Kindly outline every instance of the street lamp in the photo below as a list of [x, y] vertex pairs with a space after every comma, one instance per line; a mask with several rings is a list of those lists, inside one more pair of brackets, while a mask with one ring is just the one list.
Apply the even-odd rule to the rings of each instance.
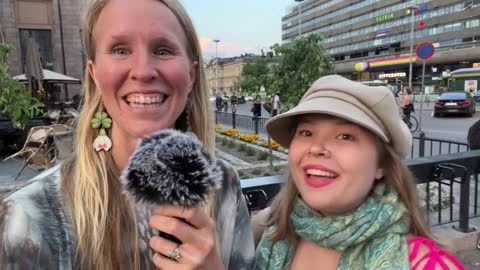
[[298, 14], [299, 12], [298, 17], [298, 36], [300, 39], [301, 35], [301, 2], [305, 1], [303, 0], [295, 0], [295, 2], [298, 2]]
[[218, 86], [218, 43], [221, 41], [218, 39], [213, 40], [213, 42], [215, 42], [216, 53], [215, 56], [216, 63], [215, 72], [215, 79], [216, 83], [215, 90], [215, 94], [217, 94], [219, 93]]
[[419, 8], [418, 7], [413, 5], [411, 5], [407, 8], [410, 10], [411, 14], [411, 27], [410, 40], [409, 67], [409, 77], [408, 86], [411, 92], [413, 90], [412, 87], [412, 65], [413, 47], [414, 27], [414, 19], [415, 9]]

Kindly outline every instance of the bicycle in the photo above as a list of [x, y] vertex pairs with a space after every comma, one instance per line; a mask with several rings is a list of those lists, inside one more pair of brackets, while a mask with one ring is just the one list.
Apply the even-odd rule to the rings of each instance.
[[409, 128], [411, 132], [413, 132], [417, 131], [418, 127], [418, 120], [413, 116], [413, 112], [411, 112], [410, 115], [409, 120], [407, 117], [403, 112], [402, 115], [402, 119]]

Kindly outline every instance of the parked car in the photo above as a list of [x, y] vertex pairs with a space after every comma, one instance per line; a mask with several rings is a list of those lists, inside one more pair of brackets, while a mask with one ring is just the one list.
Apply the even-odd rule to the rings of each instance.
[[475, 100], [471, 97], [469, 93], [465, 92], [445, 92], [439, 96], [437, 101], [435, 102], [434, 113], [434, 118], [442, 115], [451, 114], [458, 114], [462, 113], [466, 114], [471, 117], [476, 112], [476, 107]]
[[473, 98], [474, 98], [477, 103], [480, 103], [480, 91], [477, 91]]
[[246, 102], [245, 96], [242, 95], [238, 97], [238, 104], [245, 104]]

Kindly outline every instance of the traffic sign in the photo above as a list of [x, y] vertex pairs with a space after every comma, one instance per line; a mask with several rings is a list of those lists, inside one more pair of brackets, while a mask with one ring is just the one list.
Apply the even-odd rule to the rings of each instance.
[[423, 42], [425, 43], [420, 43], [416, 48], [416, 56], [423, 60], [426, 60], [432, 57], [435, 51], [435, 48], [431, 42]]

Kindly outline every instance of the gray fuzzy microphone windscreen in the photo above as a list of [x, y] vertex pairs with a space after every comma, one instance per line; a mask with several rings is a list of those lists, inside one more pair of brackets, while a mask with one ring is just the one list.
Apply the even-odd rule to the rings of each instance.
[[220, 188], [222, 176], [222, 170], [215, 160], [205, 149], [200, 141], [194, 136], [171, 129], [167, 129], [148, 135], [141, 140], [121, 176], [127, 195], [132, 197], [138, 202], [156, 205], [168, 204], [190, 208], [206, 202], [211, 190]]

